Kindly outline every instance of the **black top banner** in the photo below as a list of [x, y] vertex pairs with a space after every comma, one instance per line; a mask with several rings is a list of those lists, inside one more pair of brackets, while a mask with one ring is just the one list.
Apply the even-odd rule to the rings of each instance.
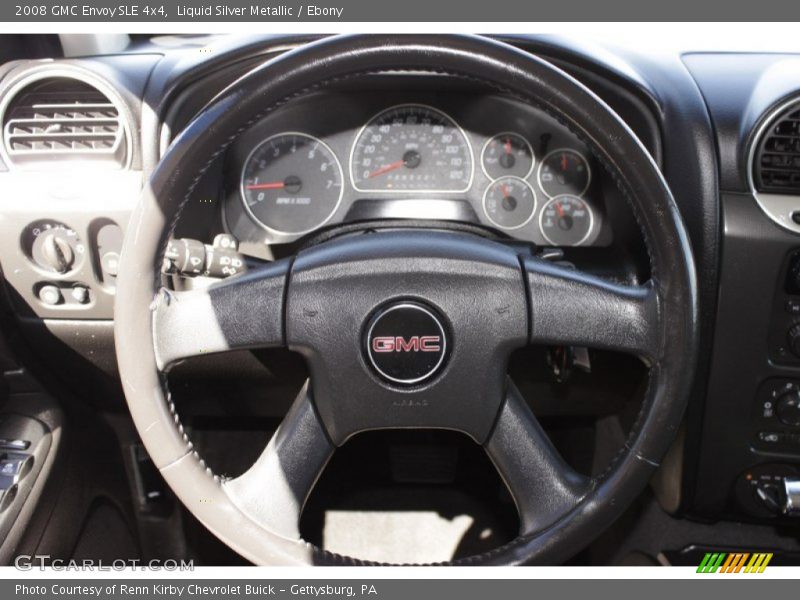
[[636, 0], [456, 0], [432, 2], [428, 0], [403, 0], [399, 2], [368, 0], [317, 0], [313, 3], [274, 0], [162, 0], [123, 2], [112, 0], [96, 0], [74, 3], [64, 0], [11, 0], [0, 3], [0, 20], [7, 23], [20, 22], [135, 22], [139, 23], [192, 22], [266, 23], [273, 22], [477, 22], [607, 21], [791, 21], [800, 19], [800, 3], [783, 0], [761, 0], [757, 2], [741, 0], [672, 0], [659, 2]]

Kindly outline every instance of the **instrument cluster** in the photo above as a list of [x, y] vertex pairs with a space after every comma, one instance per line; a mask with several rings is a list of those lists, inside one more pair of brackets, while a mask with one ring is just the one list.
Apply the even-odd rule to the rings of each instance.
[[610, 233], [604, 229], [603, 186], [594, 180], [596, 170], [586, 146], [567, 129], [541, 111], [511, 99], [498, 96], [457, 97], [446, 94], [419, 94], [425, 98], [397, 102], [390, 94], [363, 99], [324, 94], [292, 104], [252, 128], [239, 139], [231, 152], [229, 172], [239, 177], [228, 185], [224, 214], [229, 231], [241, 239], [270, 244], [287, 243], [328, 225], [368, 218], [454, 219], [480, 223], [516, 238], [548, 246], [602, 245], [608, 243]]

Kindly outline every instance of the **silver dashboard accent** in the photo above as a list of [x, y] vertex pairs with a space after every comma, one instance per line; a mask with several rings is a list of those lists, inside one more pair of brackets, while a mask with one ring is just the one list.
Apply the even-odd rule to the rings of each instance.
[[800, 107], [800, 98], [795, 97], [772, 110], [762, 122], [752, 139], [748, 152], [747, 165], [747, 178], [749, 189], [762, 211], [773, 221], [783, 228], [796, 233], [800, 233], [800, 224], [793, 221], [792, 214], [800, 210], [800, 195], [765, 193], [758, 192], [755, 185], [754, 174], [756, 153], [765, 133], [787, 109], [796, 105]]
[[[385, 218], [419, 220], [417, 219], [450, 221], [453, 220], [465, 220], [464, 206], [455, 200], [437, 198], [425, 199], [403, 198], [394, 202], [390, 200], [381, 200], [387, 207], [387, 214]], [[467, 203], [469, 213], [472, 213], [472, 205]], [[354, 203], [353, 207], [357, 206], [362, 200]], [[353, 217], [352, 213], [348, 213], [348, 217]]]
[[789, 516], [800, 516], [800, 479], [787, 477], [783, 479], [784, 491], [784, 501], [782, 509], [784, 513]]
[[[108, 99], [108, 104], [116, 110], [117, 116], [111, 119], [119, 123], [119, 134], [115, 137], [114, 147], [109, 151], [100, 152], [94, 151], [93, 154], [105, 154], [111, 156], [119, 152], [124, 152], [124, 157], [119, 165], [122, 170], [131, 170], [133, 156], [133, 142], [127, 108], [122, 98], [116, 90], [101, 77], [81, 67], [69, 64], [50, 63], [37, 66], [13, 77], [10, 84], [4, 88], [0, 104], [0, 124], [3, 124], [3, 134], [0, 146], [0, 157], [10, 169], [25, 169], [16, 163], [6, 144], [9, 123], [6, 123], [6, 113], [18, 94], [31, 85], [46, 79], [71, 79], [92, 87]], [[54, 153], [77, 156], [72, 152], [65, 150]], [[34, 165], [35, 170], [44, 170], [41, 165]], [[123, 143], [125, 148], [119, 148]]]

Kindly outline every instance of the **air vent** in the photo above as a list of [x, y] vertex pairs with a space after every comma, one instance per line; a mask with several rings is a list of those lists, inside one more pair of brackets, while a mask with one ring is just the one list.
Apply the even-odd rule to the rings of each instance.
[[754, 166], [754, 177], [757, 191], [771, 193], [800, 195], [800, 107], [795, 104], [789, 109], [778, 115], [766, 129], [758, 143], [756, 159]]
[[49, 77], [32, 82], [15, 92], [3, 114], [3, 139], [7, 156], [14, 165], [63, 166], [73, 165], [75, 161], [92, 162], [118, 168], [125, 165], [128, 153], [125, 126], [117, 106], [104, 94], [88, 83], [67, 77]]

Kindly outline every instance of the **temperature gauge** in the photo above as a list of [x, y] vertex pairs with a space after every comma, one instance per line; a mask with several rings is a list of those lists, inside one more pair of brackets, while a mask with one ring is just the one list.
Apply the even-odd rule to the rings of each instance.
[[534, 153], [527, 139], [517, 133], [508, 132], [498, 134], [489, 139], [482, 149], [481, 163], [485, 174], [491, 179], [496, 179], [505, 176], [514, 176], [525, 179], [529, 176], [533, 169], [534, 163]]
[[527, 182], [520, 178], [511, 176], [507, 176], [496, 180], [489, 185], [484, 194], [483, 205], [486, 216], [494, 225], [504, 229], [517, 229], [528, 223], [533, 216], [536, 208], [536, 196], [534, 190]]
[[551, 244], [555, 246], [578, 246], [587, 240], [593, 228], [593, 213], [587, 202], [577, 196], [567, 195], [561, 195], [550, 200], [543, 208], [539, 218], [542, 235]]
[[552, 198], [564, 194], [569, 194], [581, 197], [588, 189], [591, 177], [590, 169], [586, 158], [579, 152], [569, 149], [559, 149], [551, 152], [544, 158], [540, 166], [538, 175], [540, 186], [547, 196]]

